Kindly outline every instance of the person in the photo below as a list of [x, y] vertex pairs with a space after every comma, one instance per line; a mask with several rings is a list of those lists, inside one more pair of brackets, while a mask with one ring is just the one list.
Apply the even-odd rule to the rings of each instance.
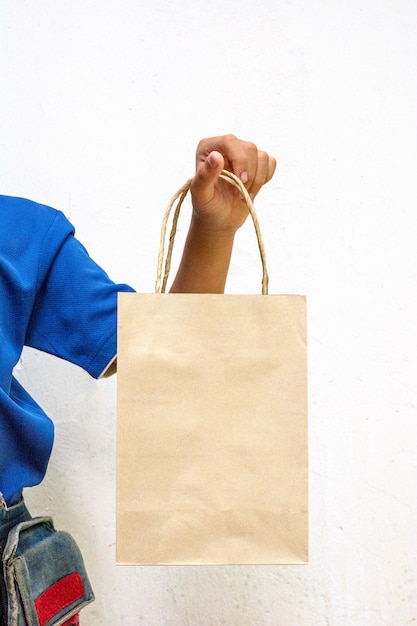
[[[91, 258], [84, 247], [76, 238], [74, 228], [60, 211], [25, 199], [0, 195], [0, 551], [4, 548], [8, 532], [13, 525], [31, 518], [22, 497], [24, 488], [39, 484], [45, 475], [53, 443], [54, 429], [50, 419], [13, 376], [13, 371], [24, 346], [30, 346], [77, 364], [95, 378], [112, 375], [117, 369], [116, 336], [117, 292], [134, 290], [126, 284], [115, 284]], [[202, 139], [196, 149], [196, 169], [190, 188], [193, 208], [189, 229], [178, 270], [171, 287], [171, 292], [220, 293], [224, 290], [235, 234], [246, 219], [248, 210], [238, 191], [218, 176], [226, 168], [239, 177], [253, 198], [272, 177], [276, 167], [275, 159], [252, 143], [238, 139], [234, 134]]]

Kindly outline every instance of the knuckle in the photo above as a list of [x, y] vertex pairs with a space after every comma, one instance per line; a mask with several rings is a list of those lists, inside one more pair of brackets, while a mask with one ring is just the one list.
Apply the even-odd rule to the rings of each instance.
[[269, 163], [269, 156], [267, 152], [263, 151], [258, 151], [258, 160], [262, 166], [267, 166]]
[[234, 134], [230, 133], [229, 133], [224, 136], [224, 140], [225, 144], [232, 144], [238, 141], [236, 136]]

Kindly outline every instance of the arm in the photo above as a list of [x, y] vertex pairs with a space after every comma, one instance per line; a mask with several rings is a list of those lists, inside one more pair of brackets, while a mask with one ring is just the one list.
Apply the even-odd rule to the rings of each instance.
[[[218, 178], [223, 169], [228, 169], [241, 179], [253, 199], [264, 184], [272, 178], [276, 165], [275, 159], [257, 148], [254, 144], [242, 141], [231, 135], [205, 139], [199, 143], [196, 156], [196, 173], [191, 185], [193, 211], [189, 230], [179, 268], [170, 291], [180, 293], [220, 293], [224, 291], [232, 250], [235, 233], [246, 220], [248, 213], [247, 207], [238, 191], [227, 182]], [[117, 371], [116, 359], [103, 376], [108, 377]]]
[[253, 199], [263, 185], [271, 179], [275, 171], [276, 161], [265, 152], [259, 150], [254, 144], [240, 140], [231, 135], [202, 140], [197, 148], [196, 163], [196, 173], [191, 185], [193, 212], [180, 266], [171, 288], [171, 292], [222, 293], [224, 289], [232, 251], [235, 233], [247, 218], [248, 213], [247, 208], [238, 191], [225, 181], [218, 178], [223, 168], [231, 171], [241, 179]]

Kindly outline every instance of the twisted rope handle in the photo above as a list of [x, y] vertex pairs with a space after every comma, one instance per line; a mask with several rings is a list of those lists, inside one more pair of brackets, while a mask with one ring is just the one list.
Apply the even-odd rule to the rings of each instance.
[[[163, 216], [159, 251], [158, 255], [157, 276], [155, 286], [155, 293], [163, 293], [165, 292], [171, 266], [172, 253], [181, 207], [188, 192], [193, 179], [191, 177], [173, 196]], [[238, 177], [227, 170], [223, 170], [219, 177], [236, 187], [245, 200], [255, 228], [262, 265], [262, 295], [268, 295], [268, 275], [266, 263], [265, 251], [258, 220], [253, 203], [245, 187]], [[174, 206], [175, 202], [177, 202], [173, 217], [166, 258], [164, 272], [163, 270], [165, 251], [165, 243], [168, 220]]]

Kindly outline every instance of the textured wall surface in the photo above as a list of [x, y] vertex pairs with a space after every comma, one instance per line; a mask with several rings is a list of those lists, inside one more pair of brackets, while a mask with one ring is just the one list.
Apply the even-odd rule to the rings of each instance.
[[[278, 156], [278, 174], [257, 201], [269, 262], [271, 292], [307, 294], [309, 322], [310, 483], [310, 565], [295, 567], [116, 567], [115, 562], [115, 379], [96, 382], [72, 366], [27, 349], [15, 372], [56, 423], [56, 443], [47, 477], [41, 486], [26, 493], [33, 513], [52, 513], [57, 526], [71, 531], [81, 543], [98, 600], [83, 613], [85, 625], [220, 626], [403, 626], [417, 622], [417, 582], [415, 530], [417, 523], [417, 385], [417, 307], [416, 182], [417, 160], [417, 4], [410, 0], [329, 0], [201, 1], [197, 0], [138, 2], [134, 0], [0, 0], [0, 193], [29, 197], [63, 210], [76, 226], [79, 238], [116, 281], [127, 281], [141, 291], [153, 290], [161, 214], [172, 194], [193, 172], [195, 146], [201, 137], [233, 132]], [[228, 291], [247, 293], [259, 290], [259, 263], [250, 224], [237, 237]]]

